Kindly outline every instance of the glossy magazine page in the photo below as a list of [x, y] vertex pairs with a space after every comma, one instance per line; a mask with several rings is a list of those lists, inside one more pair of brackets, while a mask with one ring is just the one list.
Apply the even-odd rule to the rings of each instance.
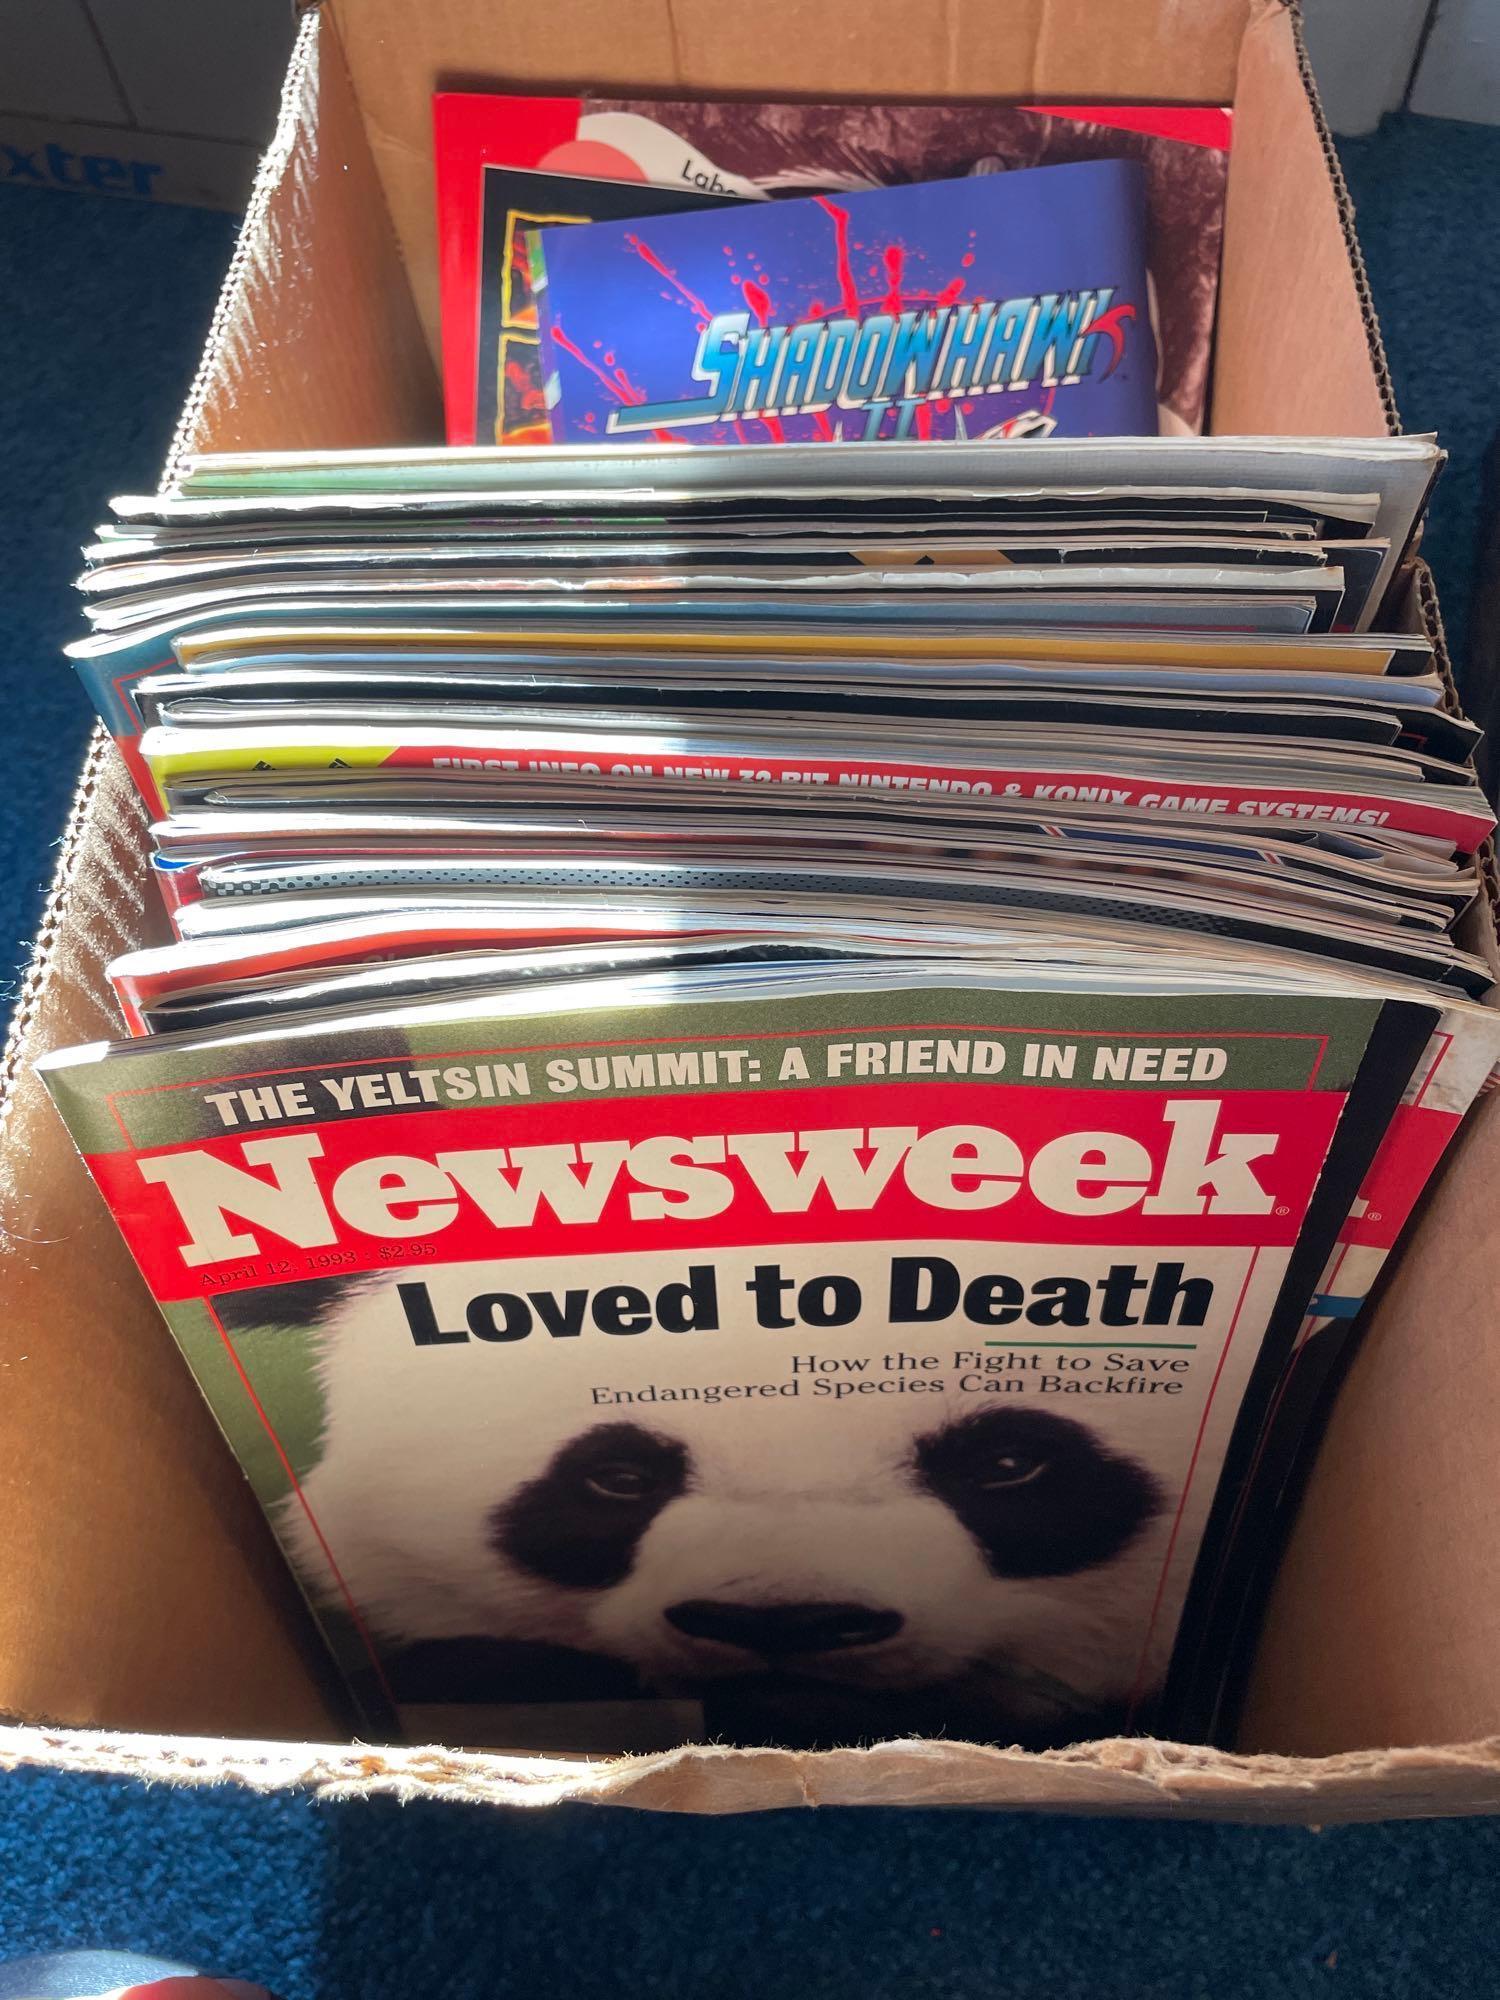
[[1044, 1745], [1162, 1721], [1159, 1699], [1222, 1466], [1249, 1386], [1276, 1376], [1387, 1114], [1369, 1093], [1401, 1089], [1437, 1022], [1437, 1008], [1349, 994], [1087, 992], [1081, 976], [1015, 992], [971, 970], [715, 968], [311, 1023], [253, 1039], [176, 1037], [52, 1058], [46, 1079], [369, 1711], [371, 1724], [459, 1741], [613, 1746], [699, 1737], [817, 1743], [921, 1732]]

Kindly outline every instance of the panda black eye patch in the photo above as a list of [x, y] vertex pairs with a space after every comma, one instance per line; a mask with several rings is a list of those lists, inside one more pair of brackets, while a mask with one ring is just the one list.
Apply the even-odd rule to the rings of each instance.
[[920, 1487], [949, 1507], [975, 1540], [992, 1575], [1015, 1578], [1070, 1575], [1105, 1562], [1125, 1548], [1164, 1504], [1162, 1490], [1149, 1472], [1132, 1458], [1107, 1450], [1085, 1427], [1042, 1410], [996, 1409], [976, 1413], [918, 1439], [912, 1461]]
[[660, 1511], [687, 1488], [689, 1457], [683, 1445], [628, 1422], [595, 1426], [561, 1446], [544, 1471], [489, 1516], [489, 1540], [496, 1551], [521, 1568], [560, 1585], [582, 1589], [608, 1588], [629, 1575], [640, 1538]]

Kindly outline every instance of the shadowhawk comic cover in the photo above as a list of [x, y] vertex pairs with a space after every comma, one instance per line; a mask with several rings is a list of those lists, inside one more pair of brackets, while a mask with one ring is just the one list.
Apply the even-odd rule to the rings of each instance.
[[1155, 433], [1156, 350], [1147, 302], [1143, 173], [1134, 162], [1101, 161], [878, 191], [532, 232], [530, 260], [552, 437], [559, 443], [858, 441], [907, 437], [977, 439]]

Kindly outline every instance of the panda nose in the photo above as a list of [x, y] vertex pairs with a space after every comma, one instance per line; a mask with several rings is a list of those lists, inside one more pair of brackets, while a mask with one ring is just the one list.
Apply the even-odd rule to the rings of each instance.
[[689, 1637], [720, 1642], [768, 1657], [838, 1651], [879, 1643], [899, 1632], [904, 1621], [900, 1613], [853, 1603], [823, 1602], [759, 1605], [712, 1600], [688, 1600], [669, 1607], [664, 1614], [669, 1623]]

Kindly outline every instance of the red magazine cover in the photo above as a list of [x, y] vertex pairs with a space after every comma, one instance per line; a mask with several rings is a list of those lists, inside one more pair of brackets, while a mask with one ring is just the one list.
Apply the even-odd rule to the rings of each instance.
[[480, 311], [484, 272], [502, 289], [508, 244], [524, 245], [524, 230], [506, 231], [485, 250], [484, 187], [487, 169], [536, 170], [586, 181], [678, 188], [686, 201], [709, 196], [754, 200], [862, 190], [1091, 159], [1124, 158], [1141, 162], [1147, 183], [1147, 248], [1160, 360], [1158, 403], [1162, 433], [1196, 432], [1201, 426], [1212, 334], [1231, 123], [1229, 111], [1204, 106], [878, 106], [568, 98], [444, 92], [433, 98], [447, 438], [451, 445], [537, 441], [530, 401], [518, 394], [511, 403], [527, 420], [507, 420], [505, 397], [496, 395], [494, 435], [478, 435], [481, 374], [499, 375], [501, 342], [520, 333], [514, 358], [524, 367], [531, 328], [504, 326], [481, 354]]
[[444, 389], [448, 444], [475, 443], [480, 245], [484, 168], [490, 164], [536, 168], [575, 136], [582, 103], [580, 99], [445, 92], [434, 96], [434, 125]]
[[1437, 1012], [1366, 995], [1023, 992], [983, 973], [904, 969], [850, 979], [823, 967], [758, 982], [716, 972], [668, 988], [591, 982], [486, 1003], [229, 1039], [184, 1036], [53, 1054], [44, 1077], [375, 1727], [420, 1735], [437, 1722], [471, 1742], [510, 1741], [529, 1704], [540, 1744], [650, 1725], [657, 1739], [821, 1745], [924, 1732], [1043, 1747], [1162, 1721], [1159, 1699], [1227, 1454], [1264, 1399], [1391, 1092], [1414, 1066]]

